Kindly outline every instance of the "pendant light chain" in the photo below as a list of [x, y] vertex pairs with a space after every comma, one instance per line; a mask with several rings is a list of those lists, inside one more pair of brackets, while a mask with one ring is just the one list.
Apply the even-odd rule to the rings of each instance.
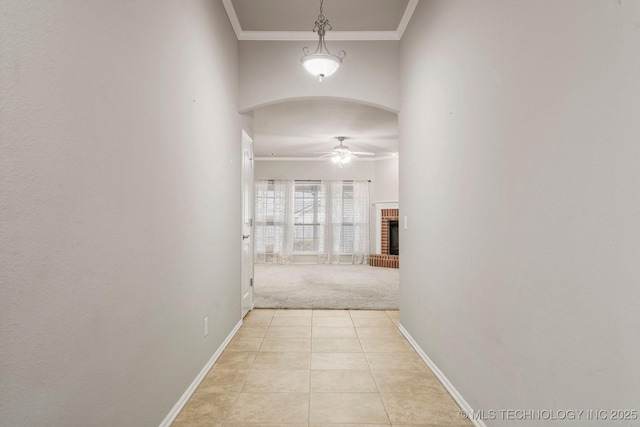
[[[323, 40], [327, 30], [328, 31], [332, 30], [332, 25], [330, 25], [329, 21], [323, 14], [323, 0], [321, 0], [320, 5], [320, 13], [317, 19], [313, 28], [313, 31], [317, 33]], [[322, 52], [322, 45], [320, 52]]]

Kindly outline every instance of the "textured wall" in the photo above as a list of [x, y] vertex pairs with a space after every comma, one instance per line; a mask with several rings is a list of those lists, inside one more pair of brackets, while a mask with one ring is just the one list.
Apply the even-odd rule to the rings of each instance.
[[[220, 1], [183, 1], [90, 2], [70, 0], [61, 2], [8, 0], [0, 2], [0, 240], [0, 371], [0, 425], [158, 425], [240, 318], [240, 184], [240, 122], [237, 112], [237, 42]], [[203, 338], [203, 318], [209, 316], [210, 334]]]
[[[402, 230], [401, 322], [475, 409], [640, 409], [639, 339], [640, 259], [640, 83], [640, 1], [558, 0], [433, 0], [421, 1], [401, 44], [402, 74], [400, 185], [401, 216], [408, 215], [409, 230]], [[487, 425], [514, 425], [514, 421], [496, 420]], [[579, 425], [610, 425], [599, 421], [583, 421]], [[541, 421], [521, 421], [518, 426], [540, 425]], [[611, 425], [640, 425], [636, 419]], [[568, 422], [556, 421], [544, 425], [564, 425]]]

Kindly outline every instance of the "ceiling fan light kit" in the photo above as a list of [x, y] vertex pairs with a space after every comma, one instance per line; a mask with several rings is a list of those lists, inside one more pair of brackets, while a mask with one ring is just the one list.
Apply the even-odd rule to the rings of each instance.
[[325, 37], [326, 31], [330, 31], [332, 27], [329, 22], [323, 14], [323, 0], [320, 0], [320, 13], [313, 27], [313, 32], [318, 34], [319, 40], [315, 51], [311, 54], [309, 48], [305, 46], [303, 49], [304, 56], [300, 59], [303, 65], [308, 72], [319, 79], [319, 82], [322, 82], [324, 77], [327, 77], [335, 73], [341, 64], [343, 58], [347, 55], [344, 50], [340, 51], [337, 55], [332, 54], [328, 49], [325, 43]]
[[358, 155], [369, 156], [375, 155], [374, 153], [366, 152], [354, 152], [350, 150], [348, 146], [344, 145], [343, 142], [347, 137], [341, 136], [335, 138], [339, 140], [340, 144], [334, 147], [333, 151], [321, 157], [330, 156], [332, 162], [336, 164], [341, 168], [343, 164], [347, 164], [354, 158], [358, 157]]
[[351, 155], [347, 154], [339, 154], [337, 155], [336, 155], [331, 158], [332, 162], [338, 164], [341, 169], [344, 163], [345, 164], [349, 163], [351, 160]]

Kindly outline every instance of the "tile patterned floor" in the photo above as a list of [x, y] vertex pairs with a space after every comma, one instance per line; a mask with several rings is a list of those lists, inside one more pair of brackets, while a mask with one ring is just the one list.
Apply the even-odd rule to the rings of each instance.
[[290, 427], [363, 426], [468, 426], [472, 423], [458, 418], [459, 407], [397, 329], [398, 311], [300, 310], [253, 310], [245, 319], [242, 327], [173, 423], [174, 427], [230, 427], [285, 426]]

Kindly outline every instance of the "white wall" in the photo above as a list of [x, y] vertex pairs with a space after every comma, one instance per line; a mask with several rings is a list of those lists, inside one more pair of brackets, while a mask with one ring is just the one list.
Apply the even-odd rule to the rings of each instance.
[[[503, 1], [421, 0], [402, 42], [402, 82], [400, 196], [401, 214], [409, 217], [409, 231], [402, 231], [401, 322], [475, 409], [636, 409], [640, 400], [639, 271], [640, 247], [640, 120], [640, 54], [640, 1], [565, 0]], [[583, 421], [579, 425], [602, 426], [603, 421]], [[498, 419], [487, 425], [514, 425]], [[540, 421], [522, 422], [518, 426], [540, 425]], [[565, 425], [561, 420], [544, 425]], [[619, 425], [640, 425], [637, 420]]]
[[399, 197], [399, 162], [397, 157], [388, 159], [380, 160], [375, 162], [375, 194], [372, 195], [372, 201], [398, 201]]
[[389, 41], [362, 42], [352, 41], [327, 41], [330, 50], [335, 53], [344, 49], [348, 54], [338, 72], [319, 83], [317, 79], [306, 72], [300, 61], [303, 46], [315, 48], [314, 42], [260, 41], [240, 41], [240, 111], [245, 111], [274, 102], [291, 99], [321, 97], [349, 99], [381, 107], [391, 111], [398, 111], [400, 106], [399, 66], [399, 42]]
[[378, 229], [380, 226], [377, 219], [378, 212], [374, 204], [376, 202], [399, 202], [399, 159], [396, 157], [388, 159], [375, 161], [375, 176], [374, 181], [375, 185], [374, 190], [371, 194], [371, 199], [372, 203], [370, 211], [370, 249], [372, 254], [379, 253], [377, 248], [378, 236]]
[[[1, 1], [0, 6], [0, 112], [0, 283], [0, 369], [0, 425], [89, 425], [150, 426], [159, 424], [240, 319], [240, 121], [237, 111], [237, 42], [220, 1], [58, 2]], [[210, 336], [203, 337], [203, 317], [209, 316]]]
[[288, 179], [311, 180], [373, 180], [375, 177], [375, 162], [369, 161], [355, 161], [346, 165], [341, 168], [329, 160], [323, 161], [290, 161], [268, 160], [257, 160], [255, 163], [255, 179]]

